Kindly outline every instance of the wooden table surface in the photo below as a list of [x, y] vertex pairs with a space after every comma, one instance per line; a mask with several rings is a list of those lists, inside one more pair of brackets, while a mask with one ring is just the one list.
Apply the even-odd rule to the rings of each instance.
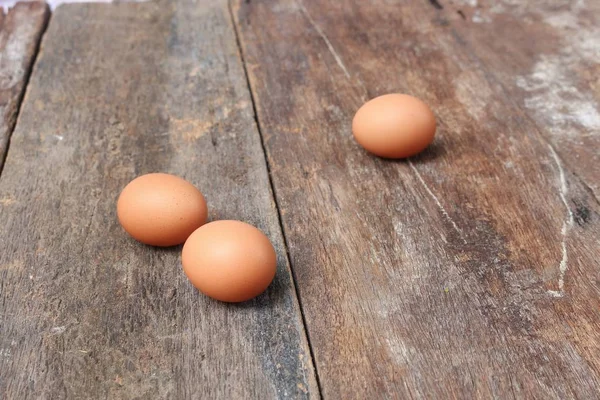
[[[416, 0], [158, 0], [140, 3], [62, 5], [52, 12], [42, 3], [19, 4], [0, 19], [0, 347], [0, 399], [276, 399], [299, 398], [354, 399], [457, 398], [600, 399], [600, 1]], [[277, 277], [265, 294], [245, 304], [223, 304], [202, 296], [187, 281], [180, 266], [180, 249], [155, 249], [137, 243], [126, 235], [116, 220], [116, 200], [121, 189], [137, 175], [157, 171], [180, 175], [200, 188], [208, 200], [210, 219], [240, 219], [256, 225], [272, 239], [279, 259]], [[365, 100], [390, 92], [410, 93], [429, 103], [438, 119], [437, 139], [424, 153], [408, 160], [386, 161], [365, 153], [352, 138], [350, 121]]]

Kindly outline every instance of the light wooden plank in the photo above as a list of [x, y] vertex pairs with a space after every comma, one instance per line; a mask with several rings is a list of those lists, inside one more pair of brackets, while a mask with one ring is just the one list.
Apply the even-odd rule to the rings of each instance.
[[[600, 388], [600, 281], [599, 266], [600, 208], [591, 194], [537, 129], [530, 117], [479, 62], [430, 3], [381, 0], [344, 2], [276, 0], [266, 2], [235, 0], [233, 6], [283, 223], [324, 398], [596, 398]], [[350, 134], [353, 114], [366, 99], [389, 92], [411, 93], [429, 103], [439, 119], [438, 137], [429, 151], [408, 161], [387, 161], [375, 158], [358, 147]], [[574, 204], [587, 204], [590, 211], [585, 224], [577, 221]]]
[[[22, 109], [0, 186], [0, 398], [141, 398], [174, 399], [191, 398], [304, 398], [318, 395], [311, 360], [289, 270], [263, 154], [227, 3], [208, 0], [108, 5], [63, 5], [52, 16]], [[229, 305], [209, 300], [197, 292], [185, 278], [180, 265], [180, 248], [165, 250], [143, 246], [127, 236], [116, 220], [116, 201], [121, 189], [134, 177], [155, 170], [183, 176], [202, 190], [209, 204], [209, 219], [240, 219], [258, 226], [272, 239], [279, 258], [277, 277], [266, 294], [246, 304]]]

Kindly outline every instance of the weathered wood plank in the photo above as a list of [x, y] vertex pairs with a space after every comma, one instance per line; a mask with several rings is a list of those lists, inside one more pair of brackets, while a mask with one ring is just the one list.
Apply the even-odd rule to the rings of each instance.
[[[290, 275], [276, 211], [270, 192], [267, 170], [227, 3], [208, 0], [109, 5], [64, 5], [53, 14], [26, 96], [0, 185], [0, 398], [145, 398], [301, 398], [319, 395]], [[116, 201], [121, 189], [134, 176], [153, 171], [173, 172], [197, 185], [207, 197], [210, 219], [229, 218], [245, 220], [261, 228], [272, 239], [280, 261], [276, 280], [266, 294], [246, 304], [230, 305], [208, 300], [190, 285], [180, 267], [180, 248], [165, 250], [142, 246], [126, 236], [116, 220]]]
[[8, 145], [15, 123], [24, 88], [30, 72], [31, 66], [34, 60], [40, 38], [45, 28], [49, 14], [48, 8], [45, 3], [31, 2], [29, 3], [17, 3], [5, 16], [4, 12], [0, 7], [0, 146], [0, 172], [2, 171]]
[[[447, 23], [429, 3], [381, 0], [344, 2], [277, 0], [263, 2], [235, 0], [233, 6], [283, 223], [324, 398], [595, 398], [600, 389], [600, 273], [597, 260], [600, 256], [598, 204], [538, 131], [538, 127], [465, 48], [459, 36], [448, 34]], [[411, 93], [429, 102], [439, 119], [438, 137], [429, 151], [409, 161], [385, 161], [366, 154], [351, 138], [352, 115], [365, 99], [389, 92]], [[587, 204], [589, 212], [585, 220], [576, 216], [574, 204]]]
[[[596, 199], [600, 198], [600, 1], [566, 1], [545, 0], [533, 2], [493, 1], [484, 0], [472, 1], [459, 0], [445, 4], [445, 8], [438, 11], [439, 16], [451, 22], [447, 29], [462, 39], [464, 48], [476, 55], [476, 65], [501, 84], [508, 98], [522, 108], [533, 121], [538, 132], [550, 142], [568, 167], [594, 192]], [[469, 108], [471, 95], [468, 90], [458, 91], [462, 101]], [[492, 93], [481, 93], [480, 99], [492, 103]], [[577, 205], [578, 209], [585, 215], [585, 205]], [[464, 88], [459, 76], [456, 86]], [[465, 20], [453, 10], [460, 10]]]

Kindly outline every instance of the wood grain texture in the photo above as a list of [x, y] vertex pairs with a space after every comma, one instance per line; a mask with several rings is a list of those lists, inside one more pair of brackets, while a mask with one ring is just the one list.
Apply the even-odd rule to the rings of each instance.
[[[339, 2], [286, 0], [250, 1], [236, 0], [232, 2], [277, 199], [324, 398], [596, 398], [600, 390], [600, 243], [599, 207], [592, 194], [547, 141], [530, 115], [480, 63], [435, 7], [428, 3], [385, 0]], [[411, 93], [430, 103], [438, 118], [438, 137], [428, 151], [408, 161], [385, 161], [366, 154], [351, 138], [351, 119], [364, 100], [389, 92]], [[585, 218], [578, 217], [576, 204], [586, 204]]]
[[[53, 15], [26, 95], [0, 184], [0, 398], [96, 399], [305, 398], [318, 393], [272, 196], [265, 161], [227, 4], [210, 0], [108, 5], [64, 5]], [[272, 239], [280, 261], [275, 281], [263, 296], [241, 305], [229, 305], [209, 300], [197, 292], [185, 278], [180, 265], [180, 248], [163, 250], [140, 245], [126, 235], [116, 220], [116, 201], [121, 189], [135, 176], [157, 171], [183, 176], [202, 190], [209, 204], [209, 219], [240, 219], [256, 225]]]
[[[461, 37], [463, 47], [475, 55], [474, 64], [502, 86], [505, 96], [524, 111], [532, 121], [536, 130], [551, 143], [570, 170], [577, 175], [595, 194], [596, 199], [600, 199], [600, 1], [564, 1], [546, 0], [531, 2], [497, 1], [480, 0], [476, 1], [454, 0], [447, 3], [444, 9], [438, 11], [439, 18], [449, 20], [447, 32]], [[470, 90], [459, 77], [455, 85], [461, 89], [458, 93], [466, 107], [470, 107]], [[480, 93], [480, 99], [489, 104], [492, 99], [491, 93]], [[461, 10], [464, 18], [454, 10]]]
[[5, 16], [4, 11], [0, 8], [0, 173], [2, 170], [8, 145], [15, 123], [24, 90], [41, 36], [45, 28], [49, 14], [48, 7], [42, 2], [31, 2], [29, 3], [17, 3]]

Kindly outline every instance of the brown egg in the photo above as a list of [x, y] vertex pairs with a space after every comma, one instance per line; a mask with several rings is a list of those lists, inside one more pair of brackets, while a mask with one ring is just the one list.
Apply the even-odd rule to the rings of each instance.
[[229, 220], [210, 222], [196, 230], [187, 240], [182, 250], [182, 263], [184, 271], [188, 278], [195, 287], [208, 296], [224, 302], [240, 302], [248, 300], [262, 293], [272, 281], [276, 272], [276, 253], [268, 238], [258, 229], [244, 222]]
[[388, 158], [403, 158], [412, 156], [424, 150], [433, 140], [436, 128], [436, 122], [434, 114], [426, 104], [417, 98], [403, 94], [387, 94], [373, 99], [364, 104], [355, 114], [352, 125], [353, 134], [358, 143], [368, 151], [381, 157]]
[[135, 239], [146, 244], [156, 246], [174, 246], [182, 243], [198, 228], [206, 222], [207, 214], [207, 207], [204, 197], [196, 187], [183, 179], [176, 176], [162, 173], [153, 173], [138, 177], [129, 183], [123, 190], [118, 200], [117, 209], [118, 219], [125, 230]]

